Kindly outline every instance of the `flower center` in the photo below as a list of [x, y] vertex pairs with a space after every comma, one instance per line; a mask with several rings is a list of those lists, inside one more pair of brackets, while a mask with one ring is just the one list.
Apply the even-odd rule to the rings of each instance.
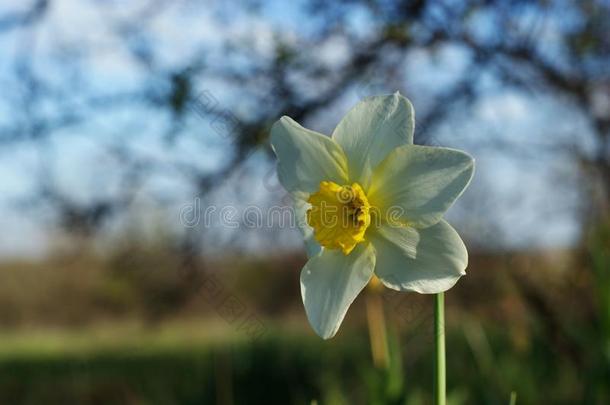
[[363, 242], [365, 232], [371, 221], [369, 202], [361, 186], [357, 183], [341, 186], [331, 181], [321, 181], [319, 191], [310, 195], [308, 201], [312, 206], [307, 212], [307, 222], [313, 229], [315, 238], [321, 246], [331, 249], [341, 249], [345, 255], [349, 254], [359, 242]]

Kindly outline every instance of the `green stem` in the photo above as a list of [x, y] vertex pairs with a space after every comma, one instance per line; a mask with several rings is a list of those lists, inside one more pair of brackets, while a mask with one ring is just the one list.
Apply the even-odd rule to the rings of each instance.
[[517, 395], [515, 391], [512, 391], [510, 397], [509, 405], [516, 405]]
[[434, 405], [446, 405], [446, 378], [445, 355], [445, 344], [444, 321], [444, 293], [441, 292], [435, 295], [435, 304], [434, 317], [435, 321], [434, 325], [435, 343], [435, 368], [434, 391]]

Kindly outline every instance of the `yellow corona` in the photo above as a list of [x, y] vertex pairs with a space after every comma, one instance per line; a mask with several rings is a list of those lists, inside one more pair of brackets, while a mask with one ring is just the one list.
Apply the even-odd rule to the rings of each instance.
[[322, 181], [318, 191], [310, 195], [308, 201], [312, 206], [307, 212], [307, 222], [313, 229], [315, 239], [322, 246], [329, 249], [341, 249], [345, 255], [349, 254], [359, 242], [364, 241], [364, 235], [371, 222], [370, 204], [362, 187], [357, 182], [350, 185], [340, 185], [330, 181]]

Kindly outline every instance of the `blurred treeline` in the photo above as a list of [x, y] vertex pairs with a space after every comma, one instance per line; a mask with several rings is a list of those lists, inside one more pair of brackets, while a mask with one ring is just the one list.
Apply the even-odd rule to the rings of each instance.
[[[49, 240], [43, 257], [11, 259], [0, 265], [0, 403], [311, 403], [431, 403], [430, 299], [424, 296], [384, 293], [392, 362], [388, 371], [372, 367], [363, 296], [353, 306], [337, 339], [320, 342], [308, 328], [300, 302], [298, 275], [305, 258], [286, 237], [296, 230], [241, 230], [228, 234], [201, 221], [186, 225], [179, 214], [184, 205], [196, 211], [212, 204], [255, 203], [265, 207], [281, 199], [282, 193], [268, 178], [273, 166], [267, 140], [269, 126], [284, 113], [313, 128], [329, 131], [348, 106], [362, 96], [399, 90], [413, 100], [417, 112], [416, 143], [459, 145], [477, 157], [494, 153], [479, 165], [478, 180], [457, 210], [456, 220], [472, 252], [468, 273], [447, 296], [449, 403], [507, 404], [511, 390], [518, 393], [518, 403], [604, 404], [610, 401], [610, 6], [604, 1], [303, 1], [288, 5], [280, 1], [184, 1], [82, 2], [39, 0], [0, 5], [0, 145], [3, 168], [11, 167], [3, 183], [2, 218], [24, 217], [44, 230]], [[541, 105], [526, 114], [538, 120], [518, 135], [513, 127], [459, 126], [479, 111], [482, 101], [503, 94], [518, 94]], [[507, 243], [536, 237], [552, 240], [551, 225], [559, 216], [573, 216], [579, 225], [572, 246], [559, 248]], [[504, 210], [519, 203], [521, 187], [526, 195], [554, 195], [544, 210], [505, 219]], [[548, 164], [563, 167], [558, 180], [538, 186], [526, 183], [527, 177]], [[520, 169], [518, 178], [485, 173], [502, 161]], [[411, 61], [423, 56], [439, 75], [411, 67]], [[515, 184], [506, 197], [492, 195], [493, 184]], [[133, 219], [152, 225], [152, 232], [130, 232]], [[12, 224], [3, 234], [4, 241], [28, 231]], [[257, 334], [242, 326], [254, 318]]]
[[[373, 367], [367, 329], [366, 300], [376, 292], [368, 291], [355, 302], [337, 339], [322, 341], [308, 328], [298, 290], [298, 273], [306, 257], [288, 254], [258, 259], [244, 257], [200, 262], [216, 270], [213, 289], [205, 280], [194, 289], [182, 272], [182, 257], [168, 244], [157, 242], [150, 245], [127, 244], [103, 257], [90, 252], [77, 256], [56, 257], [36, 264], [6, 264], [1, 267], [3, 276], [0, 345], [0, 398], [9, 403], [67, 402], [92, 403], [308, 403], [313, 399], [332, 404], [351, 403], [430, 403], [432, 368], [432, 308], [429, 296], [383, 292], [383, 298], [389, 337], [390, 368]], [[606, 403], [610, 398], [608, 345], [610, 341], [610, 276], [610, 227], [592, 233], [584, 249], [470, 254], [469, 274], [447, 295], [447, 337], [450, 404], [506, 403], [512, 390], [518, 393], [520, 403]]]
[[[587, 228], [607, 215], [610, 190], [610, 102], [608, 4], [602, 1], [337, 1], [330, 3], [306, 0], [287, 6], [283, 2], [246, 0], [225, 2], [141, 0], [125, 5], [94, 1], [38, 0], [28, 3], [7, 3], [0, 11], [0, 37], [3, 53], [0, 134], [6, 178], [4, 209], [27, 223], [43, 226], [54, 235], [59, 230], [82, 239], [111, 233], [140, 211], [160, 210], [185, 249], [211, 255], [219, 246], [217, 232], [201, 223], [186, 227], [177, 221], [179, 207], [198, 201], [200, 211], [211, 204], [278, 202], [281, 192], [272, 177], [273, 162], [267, 140], [269, 126], [284, 113], [313, 128], [329, 133], [347, 108], [366, 95], [400, 91], [413, 101], [417, 114], [415, 142], [463, 147], [479, 159], [477, 178], [459, 211], [463, 232], [476, 247], [502, 249], [507, 241], [538, 245], [554, 235], [534, 232], [545, 224], [550, 229], [564, 217], [575, 217], [583, 231], [572, 232], [585, 237]], [[554, 176], [540, 177], [538, 184], [526, 180], [553, 167]], [[287, 234], [267, 232], [271, 247]], [[531, 207], [530, 198], [556, 194]], [[515, 215], [513, 205], [524, 211]], [[253, 238], [265, 239], [260, 231]]]

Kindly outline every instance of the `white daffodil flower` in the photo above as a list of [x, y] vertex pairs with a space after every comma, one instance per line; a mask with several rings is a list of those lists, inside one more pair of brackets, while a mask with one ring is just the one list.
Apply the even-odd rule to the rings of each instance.
[[285, 115], [271, 129], [271, 143], [278, 160], [278, 177], [284, 188], [293, 195], [298, 223], [304, 234], [309, 259], [301, 273], [301, 294], [309, 321], [318, 335], [327, 340], [335, 335], [350, 305], [375, 274], [383, 284], [391, 289], [429, 294], [443, 292], [452, 287], [465, 272], [468, 260], [466, 247], [457, 233], [442, 217], [445, 212], [462, 193], [471, 180], [474, 170], [474, 159], [464, 152], [447, 148], [413, 145], [414, 111], [408, 99], [397, 93], [391, 95], [369, 97], [354, 106], [341, 121], [330, 137], [308, 130]]

